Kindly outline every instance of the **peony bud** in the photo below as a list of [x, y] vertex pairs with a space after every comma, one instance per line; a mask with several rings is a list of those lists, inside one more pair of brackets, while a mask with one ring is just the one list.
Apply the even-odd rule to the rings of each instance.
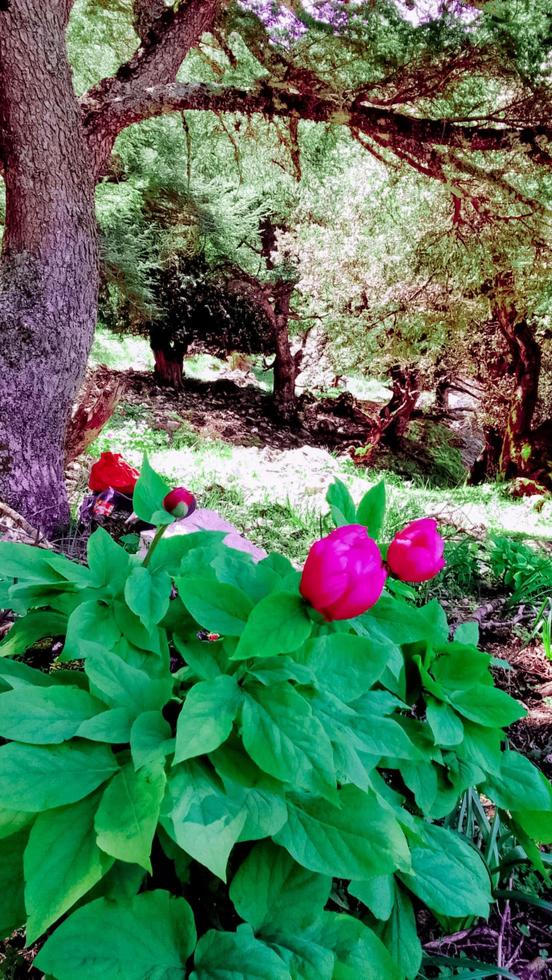
[[177, 487], [168, 493], [164, 499], [163, 504], [164, 509], [174, 516], [180, 518], [190, 515], [196, 509], [196, 498], [189, 490], [184, 487]]
[[139, 472], [122, 458], [120, 453], [103, 452], [99, 460], [94, 463], [91, 470], [89, 480], [89, 486], [92, 491], [99, 492], [112, 488], [128, 496], [132, 496], [135, 485], [139, 477]]
[[435, 520], [430, 518], [423, 518], [409, 523], [405, 528], [396, 534], [388, 549], [387, 558], [387, 563], [390, 570], [396, 577], [405, 582], [418, 583], [432, 579], [446, 565], [443, 557], [444, 547], [443, 539], [437, 530], [437, 524]]
[[317, 541], [311, 547], [304, 568], [300, 585], [301, 595], [329, 621], [356, 617], [373, 606], [381, 596], [387, 574], [376, 542], [369, 537], [365, 526], [353, 524], [337, 528], [327, 536]]

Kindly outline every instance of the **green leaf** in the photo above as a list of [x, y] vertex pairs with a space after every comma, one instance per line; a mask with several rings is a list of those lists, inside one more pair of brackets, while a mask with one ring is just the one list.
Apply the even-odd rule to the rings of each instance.
[[384, 920], [389, 919], [395, 903], [395, 883], [392, 875], [378, 875], [363, 881], [351, 882], [348, 887], [348, 892], [364, 904], [377, 919]]
[[214, 555], [227, 547], [222, 544], [228, 532], [202, 531], [175, 535], [161, 539], [152, 555], [148, 566], [151, 571], [163, 569], [174, 577], [178, 574], [183, 558], [197, 549], [209, 548]]
[[472, 721], [485, 727], [506, 727], [526, 715], [527, 711], [521, 704], [505, 692], [495, 687], [480, 684], [472, 686], [468, 689], [450, 693], [450, 701], [454, 708], [465, 717]]
[[22, 618], [15, 621], [9, 630], [5, 638], [0, 645], [0, 657], [16, 656], [24, 653], [41, 639], [65, 635], [67, 627], [67, 619], [63, 614], [49, 611], [31, 611]]
[[333, 980], [391, 980], [402, 980], [401, 974], [378, 936], [362, 922], [348, 915], [325, 912], [309, 933], [335, 952], [336, 960], [333, 975]]
[[94, 651], [85, 660], [85, 670], [89, 680], [92, 693], [114, 707], [126, 707], [136, 715], [145, 711], [159, 709], [166, 704], [172, 693], [173, 681], [170, 675], [158, 678], [151, 676], [144, 671], [127, 663], [119, 656], [95, 646]]
[[247, 813], [242, 804], [243, 794], [236, 799], [226, 791], [215, 775], [207, 767], [196, 762], [186, 762], [173, 769], [169, 777], [167, 793], [162, 810], [162, 825], [166, 831], [184, 851], [220, 878], [226, 881], [226, 867], [230, 851], [238, 839], [245, 823]]
[[0, 798], [2, 805], [15, 810], [34, 812], [50, 809], [78, 801], [102, 784], [118, 767], [115, 757], [106, 746], [82, 744], [65, 744], [44, 747], [11, 743], [0, 747]]
[[167, 572], [162, 570], [150, 572], [149, 568], [143, 565], [139, 565], [133, 569], [126, 582], [124, 590], [125, 599], [131, 611], [137, 615], [144, 626], [149, 630], [162, 620], [168, 611], [172, 586], [171, 579]]
[[182, 602], [200, 626], [212, 631], [230, 636], [239, 636], [243, 631], [253, 605], [246, 594], [234, 586], [217, 582], [215, 579], [194, 577], [176, 579], [176, 585]]
[[456, 746], [462, 742], [464, 735], [464, 727], [462, 721], [450, 706], [431, 697], [426, 698], [426, 711], [427, 721], [433, 733], [436, 745], [447, 747]]
[[25, 903], [28, 917], [27, 926], [27, 943], [31, 944], [51, 925], [95, 885], [110, 868], [113, 861], [98, 849], [94, 827], [94, 817], [99, 801], [98, 794], [94, 794], [73, 805], [39, 814], [32, 828], [24, 857], [25, 889]]
[[356, 523], [356, 507], [349, 491], [345, 484], [340, 479], [335, 479], [328, 489], [326, 496], [326, 500], [330, 506], [331, 512], [337, 527], [338, 526]]
[[186, 961], [194, 949], [196, 934], [192, 910], [183, 898], [175, 898], [165, 891], [158, 890], [140, 894], [126, 902], [116, 903], [103, 898], [81, 907], [64, 922], [47, 941], [34, 961], [39, 970], [59, 980], [145, 980], [149, 978], [176, 978], [184, 975]]
[[89, 600], [81, 603], [71, 614], [67, 624], [67, 633], [63, 650], [60, 659], [66, 662], [74, 659], [78, 659], [84, 656], [82, 644], [89, 642], [92, 637], [95, 643], [108, 649], [112, 648], [120, 637], [120, 630], [115, 620], [112, 607], [103, 604], [96, 600]]
[[293, 861], [286, 852], [268, 840], [255, 846], [234, 876], [230, 889], [230, 897], [238, 913], [257, 932], [267, 928], [270, 932], [296, 928], [302, 930], [312, 923], [323, 909], [329, 897], [332, 884], [331, 877], [311, 873]]
[[191, 974], [190, 980], [293, 980], [282, 959], [268, 946], [254, 937], [248, 928], [242, 926], [234, 933], [210, 930], [198, 942], [194, 958], [195, 969]]
[[25, 922], [24, 892], [23, 855], [28, 839], [28, 827], [9, 837], [0, 841], [0, 938], [8, 937]]
[[392, 911], [388, 920], [381, 930], [380, 935], [394, 962], [399, 968], [400, 976], [410, 980], [414, 980], [418, 975], [422, 959], [422, 947], [417, 932], [416, 921], [411, 901], [400, 886], [395, 885], [396, 896]]
[[241, 659], [269, 657], [282, 653], [290, 653], [301, 647], [311, 634], [313, 624], [306, 612], [303, 600], [298, 595], [282, 592], [268, 596], [255, 606], [249, 617], [235, 652], [231, 659]]
[[162, 761], [165, 757], [174, 748], [174, 742], [171, 736], [171, 729], [168, 723], [164, 718], [160, 711], [148, 711], [139, 715], [133, 723], [130, 734], [131, 753], [135, 769], [139, 769], [143, 766], [155, 764]]
[[275, 841], [283, 846], [299, 864], [318, 873], [355, 880], [362, 880], [378, 874], [392, 873], [399, 868], [405, 870], [411, 866], [407, 842], [397, 821], [390, 811], [372, 792], [365, 793], [354, 787], [348, 786], [339, 791], [338, 807], [324, 801], [305, 801], [288, 805], [289, 814], [288, 821], [274, 837]]
[[455, 643], [463, 644], [477, 647], [479, 640], [479, 624], [475, 621], [469, 621], [459, 625], [454, 632], [454, 639]]
[[127, 551], [114, 541], [108, 532], [100, 526], [90, 535], [87, 545], [87, 555], [89, 568], [97, 583], [98, 587], [104, 587], [109, 594], [114, 596], [122, 593], [130, 565], [130, 557]]
[[227, 743], [210, 757], [224, 785], [229, 796], [236, 800], [242, 800], [241, 804], [247, 815], [239, 840], [243, 841], [260, 839], [277, 833], [287, 820], [287, 807], [284, 795], [285, 790], [281, 783], [261, 771], [242, 750]]
[[269, 688], [251, 685], [247, 691], [242, 710], [242, 739], [247, 752], [260, 768], [274, 777], [297, 787], [333, 797], [336, 780], [331, 743], [321, 724], [313, 715], [308, 701], [304, 698], [287, 683], [273, 685]]
[[72, 738], [78, 730], [82, 722], [100, 712], [103, 705], [84, 691], [76, 687], [61, 687], [54, 686], [47, 688], [21, 688], [0, 694], [0, 737], [33, 744], [56, 744]]
[[389, 650], [387, 646], [351, 634], [331, 633], [309, 641], [305, 655], [305, 661], [314, 672], [320, 685], [329, 688], [334, 695], [346, 703], [356, 699], [368, 691], [381, 676], [389, 658]]
[[193, 686], [186, 696], [177, 724], [174, 764], [211, 752], [219, 747], [230, 735], [240, 704], [240, 691], [235, 679], [227, 675], [221, 675], [211, 680], [198, 683]]
[[144, 456], [139, 478], [135, 486], [133, 496], [133, 510], [140, 519], [148, 523], [158, 525], [169, 525], [176, 519], [163, 508], [163, 501], [172, 488], [150, 467], [147, 456]]
[[285, 962], [292, 977], [302, 980], [332, 980], [335, 962], [335, 955], [314, 938], [303, 933], [299, 935], [288, 932], [282, 933], [272, 930], [266, 937], [270, 942], [271, 946]]
[[0, 680], [13, 689], [21, 687], [50, 687], [55, 683], [57, 672], [48, 674], [29, 666], [22, 662], [6, 658], [0, 660]]
[[151, 872], [150, 856], [153, 837], [158, 823], [161, 804], [165, 792], [166, 776], [161, 764], [135, 771], [132, 765], [128, 763], [111, 781], [105, 790], [96, 815], [95, 823], [98, 847], [116, 859], [137, 864]]
[[438, 602], [434, 600], [422, 607], [416, 607], [402, 600], [383, 594], [375, 606], [355, 620], [355, 628], [361, 634], [381, 642], [386, 640], [399, 645], [424, 641], [436, 645], [446, 642], [448, 637], [448, 626], [444, 611]]
[[482, 789], [497, 805], [511, 811], [516, 811], [515, 817], [524, 827], [524, 822], [518, 818], [523, 811], [540, 811], [543, 817], [548, 820], [548, 832], [550, 832], [552, 805], [552, 787], [541, 771], [524, 756], [512, 750], [502, 753], [499, 771], [491, 774]]
[[176, 632], [173, 636], [174, 646], [185, 662], [199, 680], [209, 681], [225, 673], [228, 663], [228, 659], [221, 642], [203, 641], [193, 638], [182, 639]]
[[475, 916], [487, 917], [492, 899], [489, 872], [479, 852], [456, 833], [443, 827], [419, 822], [419, 830], [424, 842], [422, 846], [412, 846], [412, 874], [400, 874], [406, 886], [434, 912], [452, 917]]
[[123, 744], [129, 742], [133, 715], [125, 706], [102, 711], [93, 717], [82, 723], [77, 731], [77, 736], [93, 741], [115, 744]]
[[225, 547], [210, 563], [219, 582], [232, 585], [236, 587], [249, 596], [253, 603], [257, 603], [268, 595], [280, 585], [281, 579], [278, 573], [261, 563], [255, 563], [250, 555]]
[[11, 810], [0, 808], [0, 841], [15, 834], [30, 823], [34, 818], [32, 814], [28, 812]]
[[381, 481], [369, 490], [363, 497], [358, 507], [356, 514], [356, 521], [366, 527], [371, 537], [378, 540], [382, 530], [385, 518], [386, 504], [386, 491], [384, 481]]

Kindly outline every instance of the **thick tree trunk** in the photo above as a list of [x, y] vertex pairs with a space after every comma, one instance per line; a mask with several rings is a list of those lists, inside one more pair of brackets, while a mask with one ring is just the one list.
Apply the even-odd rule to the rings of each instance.
[[417, 371], [411, 368], [403, 368], [395, 365], [390, 372], [393, 384], [391, 401], [384, 408], [381, 416], [382, 426], [382, 438], [389, 446], [394, 447], [398, 445], [405, 434], [413, 414], [419, 394]]
[[65, 28], [72, 0], [12, 0], [7, 10], [0, 10], [0, 152], [6, 183], [6, 220], [0, 269], [0, 498], [49, 535], [68, 520], [69, 512], [63, 476], [65, 433], [76, 391], [83, 375], [95, 324], [98, 278], [94, 186], [83, 138], [78, 105], [74, 94], [65, 45]]

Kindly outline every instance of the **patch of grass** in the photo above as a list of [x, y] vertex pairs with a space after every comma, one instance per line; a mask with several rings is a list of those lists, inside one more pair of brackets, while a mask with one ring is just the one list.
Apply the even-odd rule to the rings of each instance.
[[99, 325], [96, 329], [94, 340], [89, 360], [90, 366], [105, 364], [112, 369], [121, 370], [132, 368], [139, 370], [153, 370], [153, 355], [149, 344], [145, 338], [137, 336], [116, 334]]

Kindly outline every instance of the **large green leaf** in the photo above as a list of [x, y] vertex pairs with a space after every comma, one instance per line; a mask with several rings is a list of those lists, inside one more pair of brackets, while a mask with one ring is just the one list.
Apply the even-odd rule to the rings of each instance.
[[25, 922], [23, 860], [23, 855], [28, 839], [28, 828], [23, 828], [13, 835], [0, 841], [0, 938], [6, 938]]
[[377, 540], [382, 530], [385, 518], [386, 502], [386, 493], [384, 481], [380, 481], [365, 494], [360, 502], [356, 514], [356, 521], [366, 527], [371, 537]]
[[174, 741], [171, 736], [171, 729], [168, 723], [164, 718], [160, 711], [148, 711], [139, 715], [134, 722], [130, 734], [130, 741], [132, 758], [135, 768], [138, 769], [145, 765], [151, 765], [163, 760], [166, 755], [171, 751], [174, 745]]
[[206, 754], [218, 748], [229, 737], [240, 703], [240, 690], [234, 678], [227, 675], [220, 675], [212, 680], [200, 682], [192, 687], [185, 699], [177, 724], [174, 764], [196, 756]]
[[150, 466], [147, 456], [144, 456], [139, 478], [135, 486], [133, 496], [133, 510], [142, 521], [156, 525], [167, 525], [173, 523], [175, 518], [164, 509], [163, 502], [171, 488]]
[[334, 952], [336, 959], [332, 980], [402, 980], [402, 976], [382, 942], [374, 932], [359, 920], [347, 915], [325, 912], [307, 934], [316, 938]]
[[111, 781], [105, 790], [95, 818], [98, 846], [108, 854], [117, 859], [137, 864], [151, 872], [150, 856], [153, 837], [158, 823], [161, 804], [165, 791], [166, 779], [164, 768], [159, 764], [136, 771], [129, 762]]
[[260, 770], [246, 754], [239, 748], [226, 743], [210, 757], [229, 795], [236, 799], [242, 799], [242, 805], [246, 812], [247, 816], [239, 838], [240, 841], [257, 840], [273, 835], [283, 826], [287, 819], [287, 807], [284, 794], [285, 790], [281, 783]]
[[368, 691], [381, 676], [389, 658], [389, 647], [355, 635], [339, 633], [331, 633], [309, 641], [303, 659], [313, 671], [319, 684], [327, 688], [336, 696], [346, 703], [356, 699]]
[[347, 487], [341, 480], [335, 479], [328, 489], [326, 496], [326, 500], [330, 506], [330, 509], [336, 526], [342, 526], [355, 523], [357, 514], [355, 504]]
[[213, 555], [227, 547], [222, 544], [228, 532], [208, 531], [200, 531], [191, 533], [175, 535], [163, 538], [158, 544], [150, 559], [148, 566], [151, 570], [163, 569], [173, 576], [177, 575], [183, 558], [197, 549], [206, 547], [212, 550]]
[[422, 846], [413, 845], [412, 850], [412, 874], [401, 874], [401, 878], [411, 891], [436, 913], [454, 917], [470, 916], [474, 915], [486, 917], [492, 899], [489, 872], [479, 852], [458, 834], [445, 828], [419, 821], [419, 830], [424, 842]]
[[96, 884], [109, 869], [113, 861], [97, 847], [94, 826], [94, 817], [100, 797], [96, 793], [72, 805], [40, 814], [33, 825], [24, 857], [25, 889], [25, 904], [27, 912], [27, 943], [32, 943], [51, 925]]
[[248, 922], [256, 933], [264, 929], [280, 931], [296, 928], [300, 930], [311, 924], [321, 912], [329, 898], [332, 882], [330, 877], [312, 873], [292, 860], [286, 852], [269, 841], [265, 841], [255, 846], [234, 876], [230, 890], [230, 896], [239, 915]]
[[145, 711], [162, 708], [171, 696], [173, 684], [171, 676], [153, 677], [144, 671], [127, 663], [119, 656], [94, 645], [94, 651], [87, 656], [85, 663], [85, 670], [89, 680], [92, 693], [102, 699], [107, 704], [116, 707], [126, 707], [136, 715]]
[[416, 607], [400, 599], [384, 594], [373, 608], [355, 620], [355, 627], [361, 635], [365, 635], [381, 642], [382, 637], [398, 645], [423, 641], [433, 644], [445, 643], [448, 636], [448, 627], [445, 614], [440, 604], [435, 599], [421, 607]]
[[385, 925], [381, 928], [380, 935], [394, 962], [399, 967], [400, 975], [408, 980], [414, 980], [418, 975], [422, 958], [422, 946], [417, 932], [415, 916], [411, 901], [400, 886], [395, 884], [395, 899], [391, 913]]
[[244, 701], [242, 715], [242, 739], [247, 752], [259, 767], [276, 778], [300, 788], [320, 793], [333, 795], [336, 783], [333, 755], [330, 741], [321, 723], [313, 716], [309, 703], [288, 684], [284, 683], [265, 688], [259, 685], [250, 685]]
[[[532, 832], [542, 844], [552, 839], [552, 786], [540, 770], [524, 756], [512, 750], [502, 753], [499, 770], [491, 774], [483, 787], [484, 792], [500, 807], [514, 812], [515, 819], [525, 828], [531, 836]], [[527, 818], [523, 815], [527, 810]]]
[[451, 704], [458, 712], [471, 721], [486, 727], [505, 727], [525, 716], [527, 712], [523, 706], [505, 692], [497, 688], [482, 684], [470, 686], [467, 690], [451, 692], [449, 696]]
[[163, 570], [152, 571], [144, 565], [139, 565], [134, 568], [128, 577], [124, 589], [125, 599], [130, 609], [140, 620], [145, 627], [149, 630], [159, 623], [165, 616], [169, 608], [172, 585], [171, 579], [167, 572]]
[[79, 604], [69, 617], [65, 642], [60, 659], [64, 662], [85, 657], [85, 644], [89, 643], [91, 639], [97, 644], [109, 649], [113, 647], [121, 635], [119, 627], [115, 621], [113, 608], [98, 601], [90, 599]]
[[219, 550], [215, 557], [210, 563], [219, 582], [235, 586], [249, 596], [253, 603], [257, 603], [268, 595], [280, 585], [281, 579], [277, 572], [265, 565], [254, 562], [250, 555], [225, 547], [223, 551]]
[[52, 686], [47, 688], [21, 688], [0, 694], [0, 737], [33, 744], [56, 744], [72, 738], [77, 732], [82, 722], [102, 711], [103, 705], [85, 691], [75, 687]]
[[464, 735], [464, 727], [462, 721], [450, 705], [427, 696], [426, 703], [426, 711], [427, 721], [433, 733], [436, 744], [443, 747], [456, 746], [462, 742]]
[[80, 737], [93, 741], [121, 744], [129, 741], [133, 717], [132, 713], [126, 706], [102, 711], [81, 724], [76, 734]]
[[249, 615], [253, 607], [250, 599], [242, 590], [233, 585], [217, 582], [215, 578], [183, 577], [176, 579], [176, 585], [182, 602], [200, 626], [213, 631], [230, 636], [239, 636], [243, 631]]
[[0, 657], [21, 655], [40, 640], [46, 637], [53, 637], [65, 634], [67, 626], [67, 619], [63, 614], [49, 611], [31, 611], [13, 624], [4, 640], [0, 644]]
[[381, 920], [389, 920], [395, 901], [395, 884], [393, 875], [378, 875], [363, 881], [356, 881], [349, 883], [348, 892], [367, 906], [375, 917]]
[[0, 807], [0, 840], [10, 837], [29, 824], [34, 818], [33, 814], [25, 811], [16, 811]]
[[204, 765], [194, 761], [181, 764], [173, 770], [169, 778], [167, 793], [162, 809], [162, 825], [166, 831], [186, 853], [205, 866], [221, 879], [226, 881], [226, 866], [231, 849], [237, 841], [244, 826], [247, 814], [243, 804], [243, 793], [237, 799], [227, 792], [214, 774]]
[[348, 786], [339, 791], [338, 807], [326, 801], [306, 801], [288, 806], [289, 814], [288, 821], [274, 837], [275, 841], [283, 846], [299, 864], [318, 873], [355, 880], [362, 880], [378, 874], [391, 873], [398, 869], [407, 870], [410, 866], [409, 850], [405, 837], [395, 817], [373, 793], [365, 793], [354, 787]]
[[302, 599], [298, 595], [283, 592], [269, 595], [253, 608], [232, 659], [241, 659], [269, 657], [282, 653], [290, 653], [298, 649], [310, 636], [312, 629], [312, 622], [308, 616]]
[[282, 959], [268, 946], [254, 937], [248, 926], [242, 926], [234, 933], [211, 930], [204, 934], [197, 945], [194, 958], [195, 970], [191, 973], [190, 980], [247, 980], [292, 980], [291, 975]]
[[108, 532], [103, 527], [98, 527], [89, 537], [87, 545], [87, 555], [89, 568], [96, 581], [97, 585], [105, 588], [109, 594], [114, 596], [122, 593], [128, 573], [131, 560], [130, 556], [121, 545], [117, 544]]
[[66, 920], [47, 941], [35, 960], [37, 968], [58, 980], [155, 980], [171, 980], [184, 976], [186, 961], [195, 947], [196, 934], [192, 910], [184, 899], [171, 896], [168, 892], [159, 890], [141, 894], [125, 902], [113, 902], [103, 898], [81, 907]]
[[318, 939], [304, 933], [292, 933], [288, 931], [281, 933], [276, 930], [269, 930], [264, 936], [271, 946], [285, 962], [294, 980], [332, 980], [336, 958], [334, 952], [322, 945]]
[[116, 760], [111, 751], [104, 745], [83, 744], [64, 744], [45, 747], [12, 743], [0, 747], [0, 805], [10, 809], [34, 812], [50, 809], [78, 801], [95, 789], [111, 776], [118, 768]]

